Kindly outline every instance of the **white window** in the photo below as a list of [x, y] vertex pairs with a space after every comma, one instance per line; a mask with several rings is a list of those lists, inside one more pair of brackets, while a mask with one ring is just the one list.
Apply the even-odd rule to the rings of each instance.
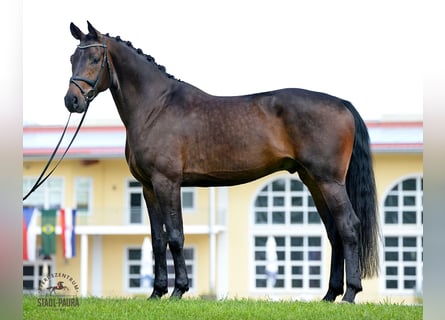
[[92, 201], [93, 197], [92, 193], [93, 187], [93, 182], [92, 178], [88, 177], [75, 177], [75, 202], [74, 206], [77, 211], [77, 214], [83, 215], [87, 215], [91, 214], [92, 206]]
[[[253, 242], [253, 267], [252, 271], [253, 277], [252, 288], [256, 291], [272, 290], [277, 293], [293, 290], [297, 293], [319, 294], [323, 286], [324, 244], [324, 228], [309, 191], [300, 180], [294, 177], [287, 176], [272, 180], [259, 191], [254, 199], [252, 223]], [[266, 246], [267, 240], [271, 236], [275, 239], [278, 270], [273, 288], [268, 288], [268, 277], [266, 269], [268, 263]]]
[[182, 211], [186, 213], [190, 213], [195, 211], [196, 201], [196, 188], [194, 187], [182, 187], [181, 190], [181, 199]]
[[[39, 259], [37, 258], [35, 262], [23, 261], [23, 293], [30, 294], [34, 294], [38, 293], [40, 282], [43, 276], [44, 270], [44, 260]], [[54, 272], [54, 262], [51, 260], [46, 260], [48, 267], [47, 274], [50, 274]]]
[[146, 216], [146, 208], [144, 198], [143, 200], [142, 188], [141, 184], [135, 180], [131, 180], [127, 182], [128, 201], [128, 211], [129, 223], [134, 224], [140, 224], [144, 222], [144, 216]]
[[[133, 224], [137, 224], [146, 223], [147, 212], [144, 197], [143, 199], [142, 187], [141, 183], [137, 181], [132, 179], [127, 182], [128, 215], [129, 219], [129, 223]], [[182, 187], [181, 190], [181, 199], [182, 209], [184, 213], [194, 212], [196, 203], [196, 188], [192, 187]]]
[[422, 293], [423, 249], [423, 205], [422, 201], [423, 193], [423, 178], [419, 175], [406, 177], [396, 183], [389, 191], [384, 198], [383, 205], [383, 220], [382, 227], [383, 241], [382, 270], [381, 285], [384, 292], [389, 294], [416, 295]]
[[[140, 292], [147, 288], [142, 288], [141, 269], [141, 262], [142, 252], [141, 248], [135, 247], [131, 247], [126, 249], [126, 263], [124, 279], [125, 277], [125, 287], [127, 291]], [[185, 247], [184, 252], [185, 261], [189, 280], [189, 286], [190, 290], [193, 290], [195, 285], [195, 248]], [[174, 287], [174, 281], [175, 273], [173, 259], [170, 250], [167, 248], [167, 261], [168, 283], [168, 288], [170, 292]], [[154, 256], [153, 258], [153, 269], [154, 267]], [[152, 282], [149, 286], [152, 287]]]
[[[22, 205], [26, 206], [35, 207], [41, 209], [59, 209], [62, 207], [62, 203], [64, 186], [63, 178], [59, 177], [50, 177], [25, 200]], [[23, 177], [23, 194], [26, 195], [38, 179], [34, 177]]]
[[[322, 282], [322, 236], [274, 236], [278, 263], [278, 270], [273, 288], [288, 289], [320, 289]], [[268, 236], [255, 236], [254, 240], [255, 244], [254, 252], [255, 260], [255, 289], [267, 288], [267, 281], [266, 268], [268, 263], [266, 245]]]

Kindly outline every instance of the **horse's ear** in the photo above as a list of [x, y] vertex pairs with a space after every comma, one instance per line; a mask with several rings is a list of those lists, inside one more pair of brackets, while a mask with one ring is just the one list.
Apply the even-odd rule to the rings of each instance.
[[83, 32], [75, 25], [71, 22], [70, 27], [71, 34], [72, 34], [74, 38], [78, 40], [82, 40], [84, 37], [85, 36]]
[[88, 30], [91, 35], [97, 40], [99, 38], [99, 34], [100, 34], [92, 25], [88, 20], [87, 22], [88, 26]]

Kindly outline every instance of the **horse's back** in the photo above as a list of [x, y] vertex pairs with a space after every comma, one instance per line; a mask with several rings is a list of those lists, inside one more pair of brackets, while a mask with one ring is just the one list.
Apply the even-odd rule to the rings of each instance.
[[203, 181], [203, 185], [216, 185], [235, 184], [252, 180], [278, 170], [294, 172], [301, 166], [309, 168], [324, 161], [322, 172], [331, 163], [341, 162], [346, 168], [352, 150], [354, 123], [352, 116], [340, 99], [326, 94], [300, 89], [283, 89], [274, 91], [242, 96], [226, 97], [203, 96], [192, 100], [195, 104], [188, 110], [184, 105], [183, 122], [188, 127], [182, 129], [183, 148], [187, 146], [181, 154], [183, 162], [185, 184], [193, 184], [195, 180]]

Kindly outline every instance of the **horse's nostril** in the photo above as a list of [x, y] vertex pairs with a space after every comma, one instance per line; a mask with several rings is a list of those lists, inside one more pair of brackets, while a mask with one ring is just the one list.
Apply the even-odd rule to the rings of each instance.
[[77, 108], [79, 101], [78, 102], [78, 97], [74, 95], [69, 94], [67, 95], [66, 95], [64, 99], [65, 101], [65, 106], [71, 111], [72, 111]]

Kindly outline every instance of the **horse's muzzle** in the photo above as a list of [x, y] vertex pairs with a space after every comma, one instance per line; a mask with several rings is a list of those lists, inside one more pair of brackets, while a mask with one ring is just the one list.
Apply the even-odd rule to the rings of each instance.
[[67, 93], [64, 99], [66, 108], [71, 112], [81, 113], [85, 111], [87, 106], [87, 103], [83, 97], [78, 97], [77, 95], [73, 94]]

